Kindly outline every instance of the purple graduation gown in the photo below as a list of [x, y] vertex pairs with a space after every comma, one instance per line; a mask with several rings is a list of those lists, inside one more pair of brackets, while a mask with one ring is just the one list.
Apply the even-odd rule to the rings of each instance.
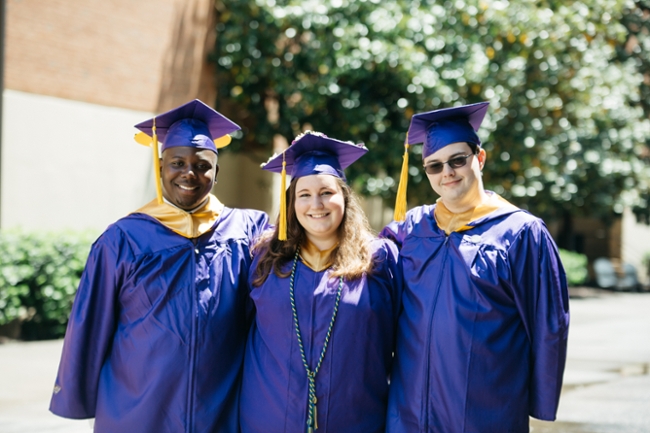
[[559, 400], [565, 361], [569, 318], [567, 284], [556, 246], [541, 220], [513, 206], [504, 207], [471, 223], [472, 229], [447, 235], [437, 226], [434, 216], [435, 204], [412, 209], [402, 223], [392, 222], [380, 234], [394, 240], [400, 248], [400, 263], [404, 278], [403, 308], [399, 321], [395, 364], [393, 369], [386, 432], [451, 432], [456, 433], [529, 432], [529, 415], [544, 420], [554, 420]]
[[249, 246], [252, 240], [267, 224], [267, 215], [257, 211], [225, 208], [212, 230], [193, 240], [178, 235], [149, 216], [137, 213], [129, 215], [110, 226], [93, 245], [74, 302], [64, 342], [63, 352], [50, 410], [60, 416], [79, 419], [95, 417], [94, 432], [191, 433], [238, 433], [237, 410], [241, 368], [248, 326], [245, 311], [248, 293], [246, 281], [251, 260]]
[[[352, 281], [344, 281], [338, 312], [324, 360], [316, 379], [318, 433], [363, 433], [384, 432], [389, 379], [400, 298], [400, 280], [397, 267], [397, 249], [393, 243], [385, 240], [374, 240], [372, 244], [375, 269], [371, 274]], [[252, 288], [250, 295], [256, 308], [256, 315], [247, 342], [240, 410], [242, 432], [274, 433], [278, 432], [301, 433], [307, 430], [308, 386], [306, 371], [302, 362], [292, 316], [288, 278], [279, 278], [272, 272], [262, 286]], [[307, 360], [313, 371], [318, 360], [332, 315], [339, 279], [329, 278], [330, 270], [315, 272], [299, 261], [297, 265], [294, 288], [297, 313]], [[251, 269], [255, 268], [258, 258], [255, 258]], [[285, 268], [291, 269], [291, 261]]]

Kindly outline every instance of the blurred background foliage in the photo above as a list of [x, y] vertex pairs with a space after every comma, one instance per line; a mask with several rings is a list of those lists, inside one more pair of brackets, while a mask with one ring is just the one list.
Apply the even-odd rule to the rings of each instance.
[[563, 249], [559, 249], [560, 258], [566, 274], [567, 282], [569, 286], [579, 286], [585, 283], [588, 278], [588, 260], [586, 255]]
[[25, 340], [36, 340], [61, 338], [64, 334], [74, 296], [93, 240], [97, 235], [90, 232], [64, 232], [50, 233], [3, 229], [0, 233], [0, 310], [0, 334]]
[[[484, 176], [486, 187], [545, 219], [563, 221], [564, 231], [571, 231], [571, 216], [592, 216], [608, 221], [629, 206], [648, 221], [650, 175], [648, 146], [650, 102], [650, 24], [648, 3], [619, 0], [548, 1], [534, 0], [314, 0], [294, 1], [272, 0], [216, 0], [218, 15], [216, 46], [211, 59], [216, 65], [219, 96], [216, 109], [227, 110], [245, 128], [235, 150], [263, 150], [270, 156], [276, 134], [290, 140], [307, 127], [337, 138], [364, 142], [371, 152], [348, 170], [348, 177], [356, 189], [366, 195], [380, 195], [390, 207], [396, 191], [406, 131], [413, 113], [486, 100], [492, 104], [480, 133], [489, 157]], [[435, 197], [421, 168], [420, 145], [410, 149], [409, 207], [434, 201]]]

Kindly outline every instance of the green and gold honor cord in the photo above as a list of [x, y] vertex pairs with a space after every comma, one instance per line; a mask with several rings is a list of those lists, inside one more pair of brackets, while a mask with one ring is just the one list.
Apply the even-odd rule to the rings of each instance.
[[290, 297], [294, 323], [300, 351], [302, 362], [306, 370], [308, 381], [308, 405], [307, 432], [311, 433], [318, 428], [317, 421], [317, 411], [316, 384], [315, 380], [324, 358], [337, 314], [343, 286], [343, 277], [339, 277], [339, 284], [332, 316], [318, 362], [313, 372], [309, 367], [307, 362], [299, 326], [294, 294], [294, 285], [295, 273], [299, 256], [300, 247], [298, 248], [294, 258], [290, 279]]

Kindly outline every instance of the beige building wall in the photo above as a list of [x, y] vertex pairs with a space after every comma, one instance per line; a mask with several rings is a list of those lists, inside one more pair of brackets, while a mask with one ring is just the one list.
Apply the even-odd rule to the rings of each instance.
[[110, 223], [143, 205], [153, 197], [153, 182], [150, 178], [151, 151], [133, 141], [133, 124], [148, 117], [147, 113], [9, 90], [5, 90], [3, 101], [2, 201], [0, 218], [3, 228], [16, 227], [45, 230], [90, 228], [101, 232]]
[[[151, 151], [133, 142], [134, 124], [196, 98], [213, 105], [217, 98], [213, 67], [205, 61], [214, 44], [214, 6], [212, 0], [7, 0], [3, 124], [0, 223], [3, 228], [22, 226], [29, 229], [90, 228], [102, 230], [111, 222], [154, 198]], [[227, 205], [270, 210], [273, 197], [267, 192], [273, 177], [265, 173], [247, 156], [229, 155], [227, 147], [220, 155], [221, 170], [216, 191]]]
[[260, 168], [259, 157], [255, 155], [232, 154], [227, 147], [220, 150], [218, 161], [220, 167], [217, 184], [212, 191], [226, 205], [231, 207], [248, 208], [263, 210], [268, 213], [272, 221], [276, 219], [279, 200], [279, 176], [264, 171]]
[[650, 226], [637, 223], [636, 218], [629, 208], [625, 210], [622, 220], [622, 234], [621, 238], [622, 250], [622, 261], [633, 264], [637, 268], [639, 280], [643, 283], [650, 284], [650, 274], [643, 264], [642, 261], [644, 254], [650, 254]]

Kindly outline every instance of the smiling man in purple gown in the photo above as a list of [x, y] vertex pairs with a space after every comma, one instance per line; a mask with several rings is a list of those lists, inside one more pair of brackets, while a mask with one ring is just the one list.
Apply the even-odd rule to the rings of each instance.
[[179, 433], [237, 433], [239, 429], [237, 413], [242, 362], [248, 325], [246, 317], [247, 281], [252, 240], [267, 226], [267, 215], [258, 211], [232, 209], [224, 206], [210, 192], [216, 181], [219, 143], [229, 143], [228, 134], [239, 129], [237, 125], [200, 101], [196, 100], [135, 126], [146, 134], [144, 144], [152, 144], [157, 154], [157, 138], [163, 142], [157, 181], [158, 197], [144, 207], [112, 224], [93, 245], [72, 308], [50, 410], [60, 416], [79, 419], [95, 417], [95, 432]]
[[545, 420], [555, 420], [565, 362], [569, 318], [567, 284], [556, 246], [542, 221], [483, 187], [481, 172], [486, 163], [486, 154], [476, 133], [487, 111], [488, 102], [418, 114], [413, 117], [408, 135], [408, 144], [423, 143], [424, 168], [433, 190], [440, 196], [436, 204], [417, 207], [407, 213], [404, 220], [390, 223], [381, 234], [395, 241], [400, 247], [400, 264], [404, 276], [403, 309], [399, 320], [396, 358], [391, 379], [387, 425], [387, 432], [500, 433], [529, 431], [529, 416]]

